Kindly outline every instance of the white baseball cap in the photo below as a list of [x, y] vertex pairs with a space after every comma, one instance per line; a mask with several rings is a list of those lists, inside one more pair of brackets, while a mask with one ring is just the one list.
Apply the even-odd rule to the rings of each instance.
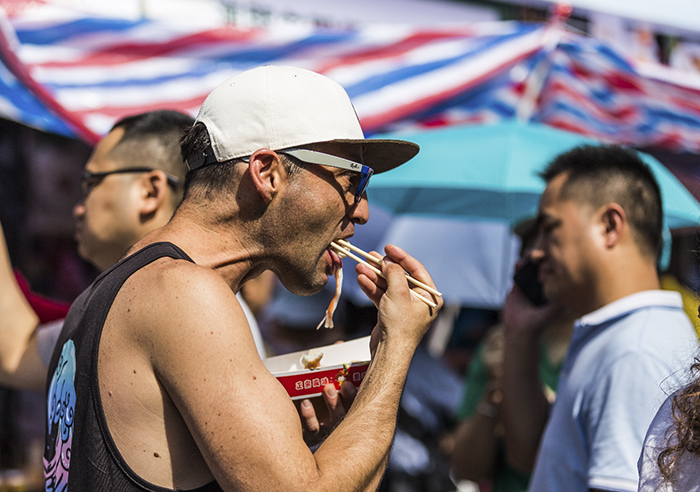
[[420, 148], [415, 143], [399, 140], [365, 139], [359, 120], [348, 96], [342, 86], [327, 77], [308, 70], [285, 66], [263, 66], [243, 72], [228, 79], [213, 90], [202, 104], [196, 120], [206, 126], [211, 142], [211, 150], [187, 158], [188, 166], [193, 169], [209, 164], [249, 156], [259, 149], [266, 148], [276, 151], [302, 147], [307, 144], [325, 142], [344, 143], [362, 146], [364, 164], [378, 173], [390, 170], [404, 163], [416, 155]]

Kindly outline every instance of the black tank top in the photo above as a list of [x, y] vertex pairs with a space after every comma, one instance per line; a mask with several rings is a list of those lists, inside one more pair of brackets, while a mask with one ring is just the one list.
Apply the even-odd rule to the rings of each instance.
[[[174, 490], [153, 485], [136, 475], [126, 463], [117, 448], [108, 429], [101, 402], [97, 372], [98, 349], [104, 323], [113, 301], [125, 281], [136, 271], [157, 259], [164, 257], [193, 261], [173, 243], [154, 243], [118, 263], [100, 276], [72, 305], [59, 338], [49, 368], [48, 377], [46, 442], [44, 453], [44, 470], [46, 482], [46, 492], [76, 492], [105, 491], [126, 492], [137, 491], [168, 492]], [[215, 481], [194, 490], [198, 492], [223, 491]]]

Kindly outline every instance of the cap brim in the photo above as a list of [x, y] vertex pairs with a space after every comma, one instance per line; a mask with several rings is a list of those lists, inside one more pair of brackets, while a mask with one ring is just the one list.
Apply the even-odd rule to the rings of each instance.
[[419, 151], [419, 146], [412, 142], [400, 140], [378, 139], [365, 139], [361, 140], [347, 139], [337, 139], [332, 142], [345, 144], [360, 145], [364, 146], [363, 157], [363, 163], [372, 168], [375, 174], [388, 171], [397, 167], [413, 158]]

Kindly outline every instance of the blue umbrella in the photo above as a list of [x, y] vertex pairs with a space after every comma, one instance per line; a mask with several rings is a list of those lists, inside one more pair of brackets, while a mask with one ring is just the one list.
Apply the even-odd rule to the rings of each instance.
[[[380, 138], [401, 138], [418, 143], [422, 149], [415, 158], [397, 169], [373, 177], [368, 192], [370, 202], [386, 208], [394, 214], [409, 214], [466, 219], [506, 221], [512, 225], [535, 214], [539, 198], [545, 186], [538, 174], [556, 155], [583, 144], [600, 144], [597, 140], [544, 125], [511, 120], [491, 125], [457, 126], [408, 134], [404, 133], [376, 136]], [[640, 153], [644, 161], [652, 168], [661, 188], [666, 226], [670, 229], [697, 226], [700, 221], [700, 205], [680, 181], [657, 160], [648, 154]]]

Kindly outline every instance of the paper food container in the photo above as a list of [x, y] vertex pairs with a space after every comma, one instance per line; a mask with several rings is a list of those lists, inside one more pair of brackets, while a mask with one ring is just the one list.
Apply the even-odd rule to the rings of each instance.
[[[268, 370], [274, 375], [287, 391], [293, 400], [320, 396], [325, 385], [333, 382], [338, 390], [341, 381], [350, 382], [358, 388], [362, 381], [369, 365], [370, 358], [369, 341], [371, 337], [367, 336], [350, 341], [282, 355], [268, 358], [263, 361]], [[323, 353], [320, 363], [320, 367], [316, 369], [305, 369], [302, 360], [303, 355]]]

